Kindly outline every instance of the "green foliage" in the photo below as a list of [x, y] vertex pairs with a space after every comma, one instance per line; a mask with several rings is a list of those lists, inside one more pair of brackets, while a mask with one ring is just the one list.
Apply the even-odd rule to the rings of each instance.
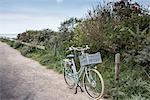
[[127, 41], [121, 44], [123, 45], [121, 46], [122, 48], [125, 52], [125, 53], [127, 60], [131, 60], [132, 58], [132, 61], [136, 62], [143, 65], [145, 67], [147, 67], [149, 65], [149, 61], [150, 57], [148, 51], [149, 53], [149, 48], [150, 44], [149, 37], [150, 33], [147, 34], [147, 32], [146, 34], [147, 28], [143, 29], [145, 30], [140, 31], [139, 26], [138, 24], [135, 32], [128, 28], [126, 29], [124, 28], [123, 30], [122, 28], [122, 33], [123, 31], [125, 29], [126, 31], [127, 33], [126, 32], [126, 37], [124, 38], [120, 38], [120, 40], [123, 39], [122, 41]]
[[12, 41], [6, 38], [0, 38], [0, 39], [1, 42], [5, 42], [6, 43], [12, 47], [13, 47], [14, 41]]
[[48, 69], [53, 69], [60, 73], [62, 73], [63, 69], [60, 61], [61, 60], [60, 57], [56, 56], [54, 56], [53, 51], [49, 51], [49, 52], [44, 50], [34, 49], [34, 51], [32, 52], [25, 53], [27, 54], [25, 56], [32, 58], [40, 62], [40, 64], [45, 65], [43, 66], [47, 66]]
[[145, 99], [147, 98], [140, 96], [142, 95], [132, 95], [132, 97], [127, 99], [128, 100], [148, 100], [150, 99]]
[[52, 63], [56, 60], [58, 60], [54, 58], [52, 54], [46, 54], [41, 57], [42, 59], [40, 61], [41, 64], [43, 65], [47, 65]]
[[[135, 64], [131, 62], [127, 64], [125, 61], [120, 65], [122, 65], [121, 68], [120, 78], [119, 83], [116, 83], [114, 80], [114, 66], [110, 67], [107, 68], [106, 72], [102, 73], [103, 77], [105, 81], [105, 92], [106, 92], [104, 96], [112, 99], [113, 100], [136, 100], [135, 98], [139, 99], [137, 100], [141, 100], [143, 97], [144, 100], [148, 100], [149, 97], [150, 99], [150, 84], [148, 80], [143, 78], [144, 73], [145, 74], [138, 65], [135, 65]], [[139, 95], [142, 97], [139, 97], [140, 99], [135, 95]], [[105, 66], [101, 66], [101, 70], [103, 67], [104, 70]], [[103, 72], [102, 70], [100, 71]], [[136, 97], [131, 97], [134, 96]], [[110, 64], [109, 66], [111, 66]]]
[[[25, 46], [21, 47], [21, 54], [32, 58], [38, 61], [43, 65], [49, 66], [47, 68], [53, 69], [61, 73], [63, 71], [61, 65], [60, 61], [66, 53], [66, 49], [70, 46], [78, 46], [89, 45], [91, 49], [89, 52], [91, 53], [100, 51], [102, 55], [103, 60], [102, 64], [97, 66], [104, 79], [105, 83], [105, 92], [104, 96], [107, 96], [112, 99], [117, 100], [115, 99], [122, 100], [145, 100], [150, 97], [150, 84], [149, 80], [150, 74], [149, 76], [150, 70], [150, 39], [150, 16], [146, 10], [145, 12], [145, 8], [136, 3], [133, 3], [128, 0], [120, 0], [122, 1], [112, 2], [102, 6], [100, 4], [91, 10], [88, 11], [86, 18], [83, 19], [71, 18], [63, 22], [59, 28], [59, 32], [55, 32], [49, 29], [39, 30], [40, 31], [34, 30], [30, 30], [18, 35], [18, 40], [31, 43], [37, 45], [42, 45], [46, 47], [46, 50], [40, 50], [33, 48]], [[121, 55], [121, 73], [120, 75], [121, 79], [118, 85], [114, 80], [114, 54], [119, 51]], [[14, 47], [16, 48], [20, 46], [19, 43], [14, 43]], [[7, 40], [3, 40], [6, 41], [11, 45], [13, 43]]]
[[149, 64], [150, 62], [150, 53], [149, 55], [150, 50], [150, 46], [146, 46], [143, 50], [138, 53], [140, 54], [136, 56], [137, 61], [136, 62]]
[[62, 41], [63, 40], [70, 40], [74, 35], [74, 30], [76, 26], [80, 21], [81, 23], [81, 20], [76, 18], [71, 18], [67, 20], [60, 24], [62, 25], [59, 27], [59, 29]]
[[23, 56], [25, 56], [29, 53], [34, 51], [35, 49], [35, 48], [27, 46], [23, 46], [20, 51]]
[[13, 43], [13, 48], [16, 49], [20, 47], [21, 46], [23, 45], [18, 41], [17, 41]]

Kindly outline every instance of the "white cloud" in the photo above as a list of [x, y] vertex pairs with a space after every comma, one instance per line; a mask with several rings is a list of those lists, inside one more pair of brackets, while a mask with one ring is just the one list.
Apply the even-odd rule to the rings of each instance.
[[57, 3], [59, 3], [63, 2], [63, 0], [56, 0]]

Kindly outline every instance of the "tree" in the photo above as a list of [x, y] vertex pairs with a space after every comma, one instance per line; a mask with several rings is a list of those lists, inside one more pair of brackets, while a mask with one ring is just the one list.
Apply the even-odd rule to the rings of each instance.
[[60, 34], [63, 40], [68, 40], [72, 38], [74, 34], [74, 30], [76, 26], [80, 21], [81, 23], [81, 19], [73, 18], [69, 18], [71, 19], [64, 21], [65, 22], [61, 23], [61, 26], [59, 28]]

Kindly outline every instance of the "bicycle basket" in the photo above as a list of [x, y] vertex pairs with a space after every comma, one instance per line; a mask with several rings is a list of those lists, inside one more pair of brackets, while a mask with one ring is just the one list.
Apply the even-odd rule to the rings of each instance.
[[100, 52], [98, 52], [94, 54], [90, 54], [86, 53], [83, 55], [79, 56], [80, 65], [82, 66], [89, 65], [102, 63], [101, 55]]

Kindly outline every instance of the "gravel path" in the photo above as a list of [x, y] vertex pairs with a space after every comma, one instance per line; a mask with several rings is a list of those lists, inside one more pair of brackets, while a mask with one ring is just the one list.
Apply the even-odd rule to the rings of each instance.
[[70, 90], [66, 85], [63, 78], [63, 75], [57, 73], [52, 70], [45, 69], [45, 67], [40, 65], [39, 63], [35, 61], [25, 57], [21, 56], [20, 52], [8, 46], [7, 44], [0, 42], [0, 100], [90, 100], [84, 92], [83, 93], [79, 91], [78, 94], [74, 94], [74, 90]]

